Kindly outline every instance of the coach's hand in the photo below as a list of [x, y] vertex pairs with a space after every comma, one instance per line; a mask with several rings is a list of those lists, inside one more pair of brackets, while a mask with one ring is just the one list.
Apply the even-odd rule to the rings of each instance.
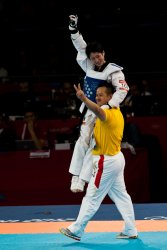
[[85, 101], [86, 97], [84, 93], [81, 88], [80, 83], [79, 83], [77, 87], [74, 83], [74, 87], [76, 91], [76, 95], [81, 101]]

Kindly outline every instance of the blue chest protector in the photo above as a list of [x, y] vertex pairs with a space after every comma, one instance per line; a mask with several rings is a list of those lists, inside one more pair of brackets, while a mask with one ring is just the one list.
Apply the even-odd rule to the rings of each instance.
[[85, 94], [91, 101], [96, 102], [96, 90], [99, 84], [103, 82], [105, 82], [105, 80], [92, 78], [87, 76], [84, 79], [84, 81], [83, 90]]

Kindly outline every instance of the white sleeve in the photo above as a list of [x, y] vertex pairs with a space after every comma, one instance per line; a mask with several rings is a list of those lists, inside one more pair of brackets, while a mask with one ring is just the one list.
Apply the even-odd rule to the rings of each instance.
[[125, 77], [122, 71], [118, 71], [111, 74], [108, 80], [113, 85], [115, 92], [113, 94], [112, 99], [109, 101], [109, 105], [112, 107], [119, 107], [121, 103], [122, 103], [126, 96], [129, 90], [129, 87], [125, 80]]
[[74, 46], [78, 53], [77, 54], [77, 58], [76, 58], [78, 63], [85, 73], [87, 70], [87, 68], [93, 68], [93, 66], [91, 62], [87, 56], [85, 52], [85, 50], [87, 45], [83, 38], [83, 36], [78, 32], [75, 34], [71, 34], [71, 36], [72, 42]]

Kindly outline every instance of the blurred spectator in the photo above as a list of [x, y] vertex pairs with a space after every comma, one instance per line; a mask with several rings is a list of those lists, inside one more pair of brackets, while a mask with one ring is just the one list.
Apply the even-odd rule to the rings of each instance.
[[63, 83], [63, 87], [64, 93], [67, 97], [71, 95], [75, 95], [74, 90], [74, 88], [70, 82], [66, 81]]
[[136, 148], [141, 146], [142, 142], [142, 138], [140, 130], [136, 124], [131, 121], [128, 121], [128, 116], [127, 118], [126, 110], [121, 110], [123, 114], [124, 118], [124, 123], [125, 121], [123, 136], [121, 146], [122, 148], [129, 149], [132, 154], [135, 155], [136, 155]]
[[48, 145], [47, 140], [47, 133], [46, 131], [42, 131], [42, 129], [40, 126], [38, 121], [36, 112], [33, 109], [29, 108], [25, 111], [23, 125], [21, 129], [20, 134], [18, 134], [18, 138], [21, 140], [32, 140], [34, 143], [36, 149], [43, 149], [47, 148]]
[[53, 107], [55, 115], [60, 118], [73, 118], [77, 116], [78, 115], [77, 102], [79, 103], [74, 92], [74, 90], [73, 86], [70, 82], [66, 81], [64, 81], [59, 88], [52, 88], [52, 104], [51, 104]]
[[135, 150], [136, 148], [141, 146], [142, 141], [141, 140], [141, 134], [139, 129], [136, 124], [135, 124], [131, 122], [127, 122], [125, 118], [125, 123], [123, 137], [121, 145], [122, 149], [123, 148], [129, 149], [132, 154], [135, 155], [136, 155], [136, 150]]
[[153, 115], [154, 115], [155, 112], [154, 97], [148, 90], [148, 86], [144, 84], [145, 88], [144, 92], [141, 91], [141, 86], [138, 85], [134, 83], [130, 86], [130, 90], [127, 97], [126, 97], [124, 102], [121, 104], [122, 108], [126, 114], [126, 117], [136, 116]]
[[25, 93], [29, 92], [30, 88], [29, 83], [27, 80], [23, 80], [18, 83], [19, 85], [19, 92], [21, 93]]
[[66, 109], [66, 110], [69, 114], [72, 117], [76, 117], [78, 114], [77, 109], [78, 111], [77, 104], [78, 101], [75, 94], [73, 85], [70, 82], [66, 81], [63, 83], [63, 89], [64, 101], [64, 105]]
[[152, 94], [151, 89], [150, 91], [150, 86], [147, 80], [143, 79], [141, 83], [142, 84], [141, 89], [141, 95], [144, 96], [151, 96]]
[[0, 150], [1, 152], [6, 151], [10, 151], [15, 149], [16, 132], [15, 129], [14, 122], [10, 120], [8, 116], [5, 113], [1, 112], [0, 113]]
[[139, 88], [137, 84], [136, 85], [135, 83], [130, 86], [130, 90], [122, 105], [122, 108], [126, 114], [127, 117], [133, 116], [137, 114], [138, 114], [138, 113], [140, 109], [139, 107], [141, 103], [141, 93]]
[[3, 83], [7, 82], [9, 80], [8, 77], [8, 71], [2, 63], [0, 65], [0, 82]]
[[32, 89], [31, 86], [30, 82], [26, 80], [22, 80], [17, 84], [19, 84], [18, 93], [17, 92], [18, 98], [18, 99], [21, 105], [23, 105], [24, 110], [31, 105], [31, 106], [35, 106], [38, 99]]

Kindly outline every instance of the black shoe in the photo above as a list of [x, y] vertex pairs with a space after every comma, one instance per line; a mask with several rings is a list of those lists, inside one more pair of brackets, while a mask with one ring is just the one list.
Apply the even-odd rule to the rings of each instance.
[[60, 233], [61, 233], [66, 236], [78, 241], [80, 241], [81, 238], [78, 236], [74, 234], [67, 228], [61, 228], [59, 229]]

